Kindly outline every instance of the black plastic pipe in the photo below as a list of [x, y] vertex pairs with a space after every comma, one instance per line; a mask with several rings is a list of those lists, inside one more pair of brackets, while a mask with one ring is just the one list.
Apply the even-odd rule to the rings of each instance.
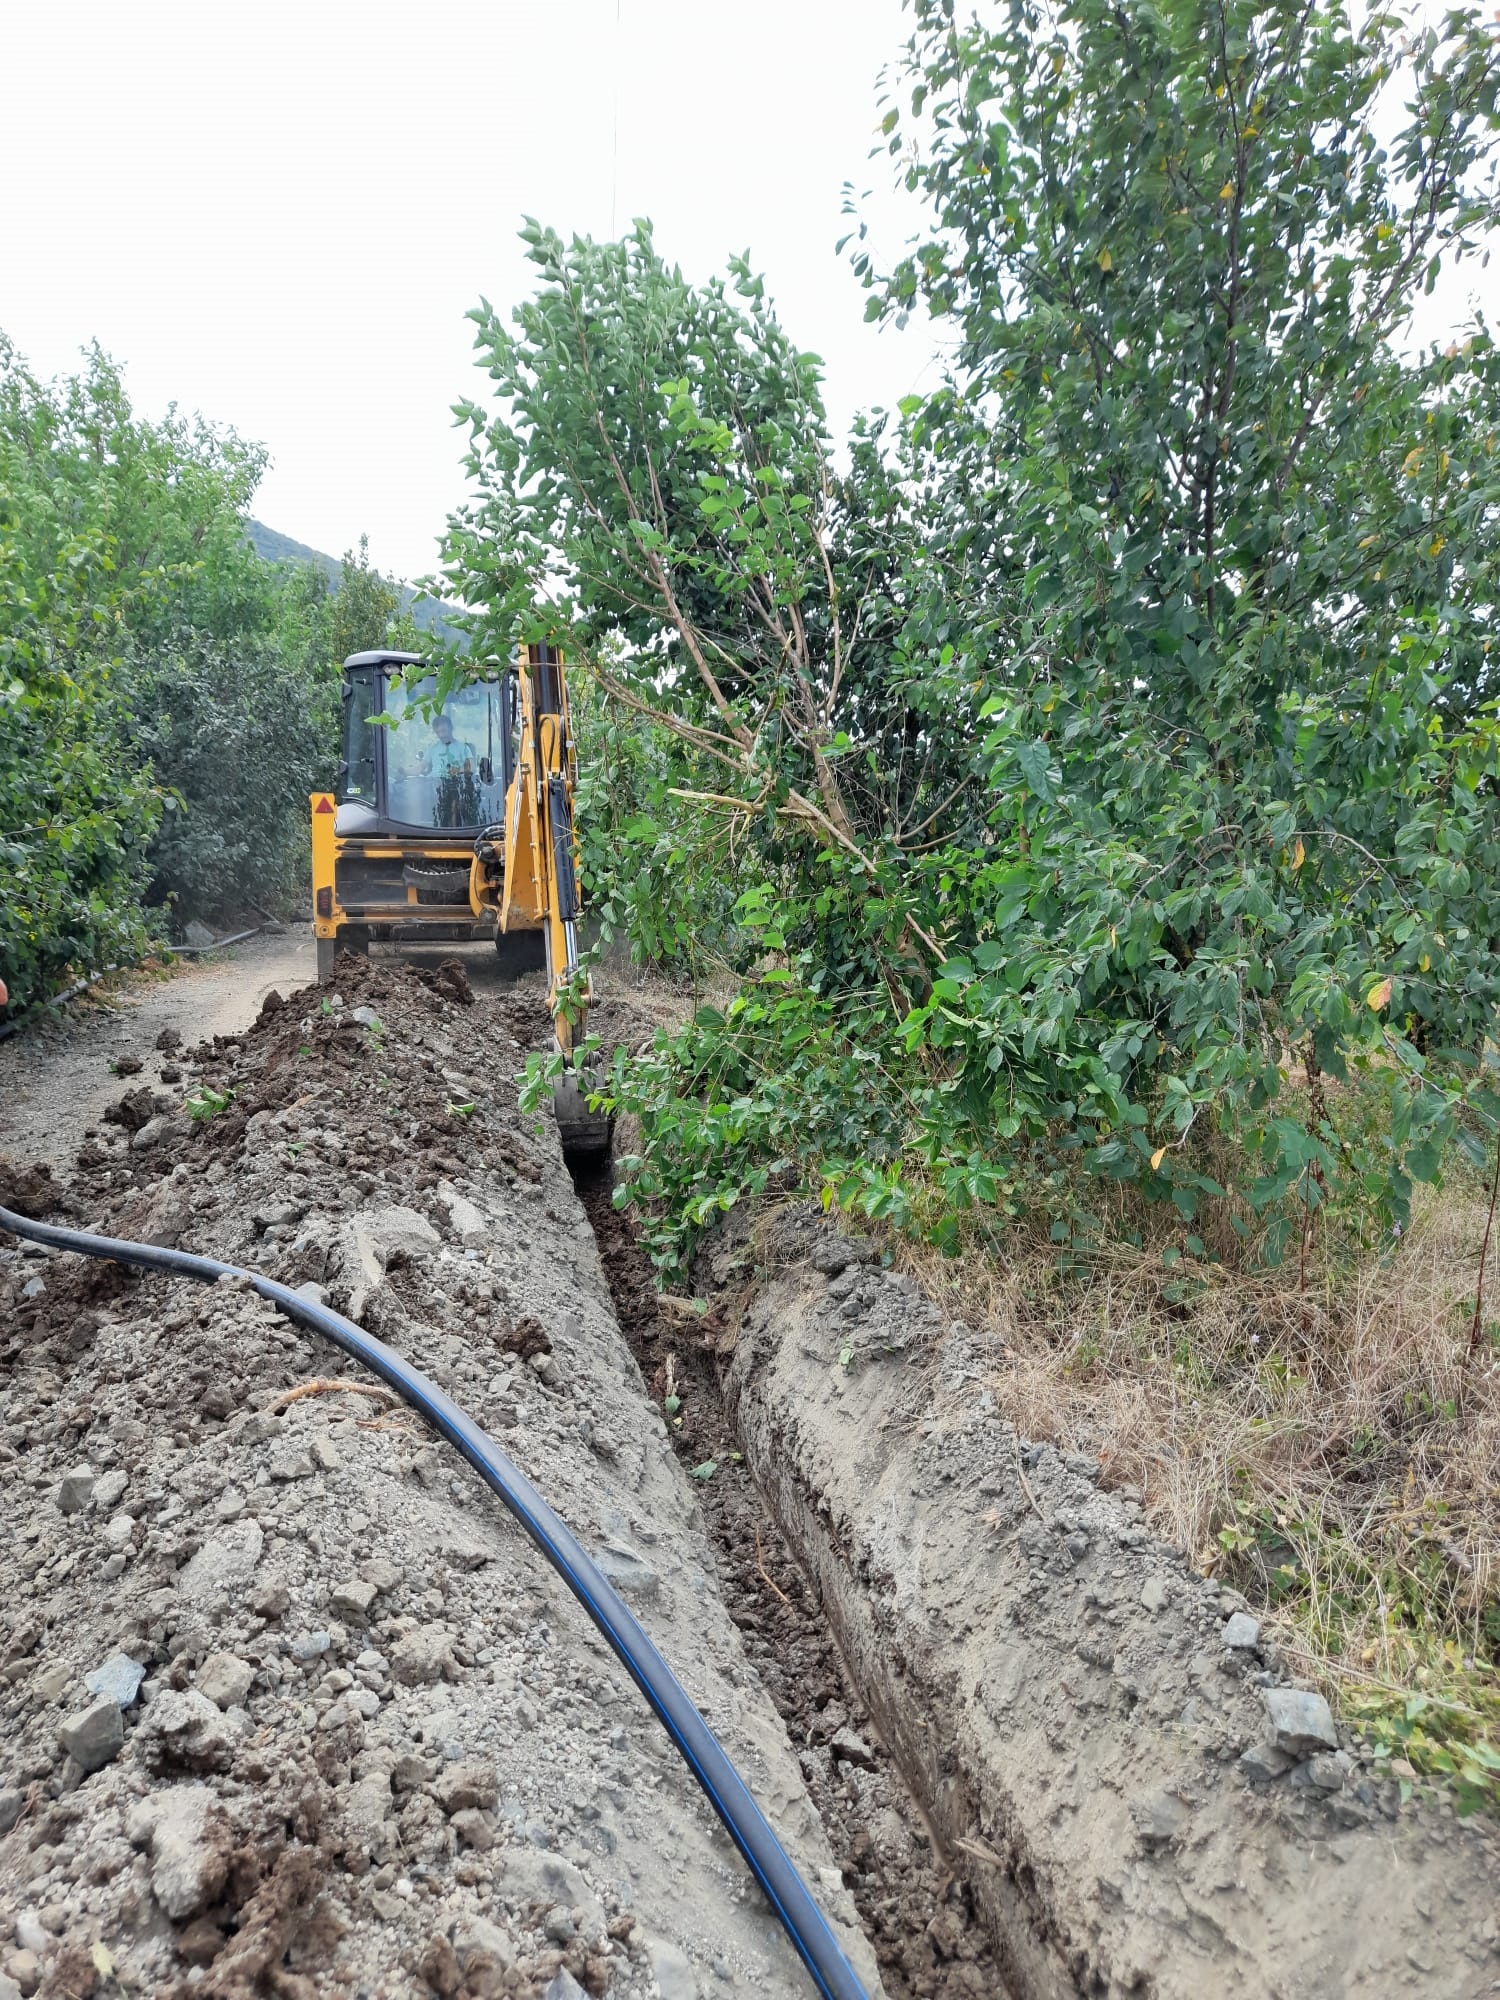
[[789, 1938], [826, 2000], [869, 2000], [821, 1911], [731, 1761], [644, 1629], [576, 1537], [499, 1447], [444, 1392], [390, 1348], [346, 1318], [265, 1275], [175, 1249], [139, 1244], [46, 1224], [0, 1208], [0, 1230], [63, 1250], [212, 1283], [223, 1277], [240, 1278], [292, 1320], [324, 1336], [383, 1380], [457, 1449], [496, 1493], [571, 1590], [638, 1685], [760, 1884]]

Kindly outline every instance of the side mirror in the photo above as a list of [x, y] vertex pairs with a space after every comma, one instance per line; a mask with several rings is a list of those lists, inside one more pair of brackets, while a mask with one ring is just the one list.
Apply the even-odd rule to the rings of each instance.
[[480, 758], [478, 769], [480, 780], [486, 786], [492, 785], [494, 781], [494, 773], [492, 760], [488, 756]]

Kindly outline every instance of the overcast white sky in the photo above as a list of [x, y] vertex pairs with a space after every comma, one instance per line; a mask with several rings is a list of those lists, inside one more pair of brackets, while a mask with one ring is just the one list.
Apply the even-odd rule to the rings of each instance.
[[[367, 531], [375, 561], [409, 578], [430, 570], [446, 513], [464, 491], [451, 403], [486, 386], [473, 366], [467, 310], [483, 293], [502, 308], [532, 289], [515, 233], [527, 212], [564, 230], [600, 235], [649, 214], [663, 250], [701, 280], [745, 247], [766, 275], [790, 334], [824, 356], [836, 436], [857, 407], [894, 400], [934, 378], [931, 328], [920, 318], [902, 335], [863, 324], [864, 295], [832, 246], [843, 231], [841, 184], [875, 188], [879, 231], [892, 249], [916, 212], [890, 191], [891, 162], [869, 160], [877, 117], [876, 78], [910, 33], [898, 0], [408, 0], [261, 0], [232, 7], [199, 0], [10, 0], [2, 15], [8, 191], [0, 215], [0, 324], [45, 375], [74, 367], [80, 346], [96, 336], [122, 364], [138, 408], [156, 416], [174, 399], [269, 445], [274, 463], [255, 510], [279, 530], [336, 555]], [[1477, 277], [1471, 266], [1421, 313], [1423, 336], [1447, 335]], [[1494, 301], [1500, 265], [1481, 279]]]
[[864, 295], [832, 247], [843, 232], [841, 183], [888, 186], [888, 162], [868, 162], [877, 116], [875, 79], [910, 32], [897, 0], [429, 0], [417, 4], [268, 0], [230, 7], [197, 0], [10, 0], [3, 27], [9, 189], [0, 218], [0, 323], [42, 374], [70, 369], [91, 337], [123, 363], [137, 407], [155, 416], [173, 399], [267, 443], [274, 459], [255, 511], [277, 529], [336, 555], [367, 531], [375, 561], [408, 577], [430, 569], [445, 514], [464, 489], [450, 404], [481, 389], [464, 312], [484, 294], [503, 307], [532, 289], [515, 234], [527, 212], [564, 230], [600, 235], [649, 214], [663, 250], [700, 279], [749, 247], [795, 340], [825, 356], [836, 427], [859, 406], [899, 399], [925, 370], [929, 332], [880, 333], [862, 323]]

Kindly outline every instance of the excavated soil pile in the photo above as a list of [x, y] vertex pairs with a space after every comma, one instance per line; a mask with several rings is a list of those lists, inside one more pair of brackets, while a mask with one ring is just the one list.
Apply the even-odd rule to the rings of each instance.
[[[723, 1832], [612, 1654], [496, 1501], [411, 1415], [234, 1280], [206, 1287], [7, 1242], [0, 1246], [0, 1470], [8, 1519], [0, 1550], [0, 1996], [138, 1993], [577, 1996], [801, 1995], [807, 1979]], [[877, 1994], [879, 1979], [781, 1722], [722, 1602], [697, 1500], [623, 1342], [550, 1122], [520, 1115], [512, 1075], [541, 1022], [535, 1000], [474, 1001], [462, 972], [344, 961], [333, 994], [274, 995], [244, 1037], [157, 1053], [86, 1140], [70, 1185], [11, 1168], [4, 1186], [27, 1205], [108, 1233], [191, 1248], [319, 1289], [449, 1389], [537, 1482], [631, 1600], [747, 1778]]]
[[686, 1468], [699, 1470], [703, 1506], [729, 1611], [799, 1750], [801, 1769], [827, 1829], [893, 2000], [1002, 2000], [1005, 1989], [993, 1941], [963, 1882], [933, 1847], [930, 1829], [917, 1809], [834, 1645], [823, 1610], [748, 1471], [720, 1390], [717, 1353], [726, 1333], [721, 1309], [700, 1316], [658, 1293], [630, 1217], [614, 1208], [608, 1170], [579, 1177], [579, 1192], [594, 1231], [622, 1328], [658, 1403], [676, 1397], [672, 1442]]
[[1246, 1604], [1152, 1535], [1136, 1498], [1107, 1490], [1098, 1462], [1017, 1436], [996, 1407], [994, 1351], [981, 1333], [944, 1315], [910, 1278], [882, 1268], [875, 1244], [839, 1235], [813, 1205], [782, 1208], [747, 1241], [730, 1228], [700, 1259], [697, 1276], [725, 1329], [718, 1342], [728, 1404], [745, 1457], [807, 1569], [877, 1728], [991, 1923], [1016, 1994], [1312, 2000], [1409, 1992], [1465, 2000], [1500, 1991], [1500, 1830], [1483, 1816], [1461, 1821], [1445, 1797], [1409, 1798], [1368, 1745], [1340, 1730], [1320, 1694], [1293, 1681], [1273, 1638]]

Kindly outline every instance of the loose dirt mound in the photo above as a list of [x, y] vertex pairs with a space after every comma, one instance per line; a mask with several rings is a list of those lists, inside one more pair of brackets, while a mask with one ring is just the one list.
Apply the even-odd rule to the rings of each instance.
[[[806, 1978], [710, 1812], [605, 1646], [492, 1498], [415, 1420], [234, 1280], [203, 1287], [25, 1247], [0, 1248], [0, 1465], [9, 1516], [0, 1565], [0, 1983], [52, 1993], [554, 1995], [801, 1994]], [[511, 1075], [545, 1018], [534, 998], [477, 1002], [456, 973], [341, 961], [336, 992], [272, 996], [249, 1032], [170, 1055], [182, 1076], [89, 1137], [67, 1197], [74, 1215], [102, 1232], [178, 1244], [320, 1289], [450, 1389], [529, 1471], [630, 1597], [836, 1916], [854, 1918], [784, 1735], [719, 1599], [694, 1502], [620, 1340], [596, 1258], [548, 1123], [521, 1116]]]

